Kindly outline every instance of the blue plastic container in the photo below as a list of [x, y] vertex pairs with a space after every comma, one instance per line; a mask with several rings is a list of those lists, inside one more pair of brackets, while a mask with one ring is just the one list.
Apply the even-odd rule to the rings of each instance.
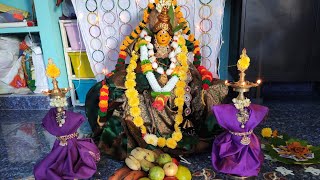
[[72, 80], [74, 85], [74, 87], [78, 96], [78, 99], [80, 103], [85, 103], [86, 95], [92, 86], [98, 82], [95, 80]]

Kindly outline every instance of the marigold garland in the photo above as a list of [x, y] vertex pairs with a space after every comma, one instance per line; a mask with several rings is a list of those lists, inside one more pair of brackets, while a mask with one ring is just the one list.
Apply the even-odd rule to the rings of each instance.
[[[141, 111], [139, 107], [139, 99], [137, 90], [135, 89], [136, 83], [135, 81], [136, 77], [134, 70], [136, 67], [136, 62], [139, 57], [133, 50], [129, 65], [127, 68], [127, 73], [126, 77], [125, 86], [127, 89], [125, 92], [130, 110], [129, 111], [130, 115], [134, 118], [133, 122], [136, 126], [140, 128], [143, 137], [146, 143], [155, 146], [163, 147], [167, 146], [168, 148], [175, 149], [178, 143], [182, 138], [182, 134], [179, 126], [183, 121], [183, 111], [185, 88], [186, 84], [185, 80], [188, 69], [187, 57], [186, 59], [185, 56], [186, 52], [181, 52], [182, 55], [177, 59], [179, 63], [185, 65], [180, 68], [179, 74], [180, 80], [177, 82], [178, 86], [176, 87], [175, 94], [176, 98], [175, 101], [175, 105], [179, 108], [175, 117], [175, 125], [174, 123], [175, 130], [172, 134], [170, 138], [167, 139], [163, 137], [158, 137], [153, 134], [147, 134], [146, 128], [142, 122], [143, 122], [141, 115]], [[150, 63], [147, 59], [142, 61], [147, 63], [141, 66], [143, 73], [146, 73], [149, 68]], [[179, 45], [184, 49], [185, 44], [184, 40], [180, 39]], [[152, 71], [152, 65], [150, 71]]]
[[[182, 138], [182, 134], [179, 127], [183, 120], [184, 93], [184, 88], [186, 85], [185, 81], [187, 77], [186, 74], [188, 64], [187, 63], [187, 56], [181, 55], [177, 58], [182, 67], [176, 67], [172, 73], [172, 76], [179, 76], [179, 80], [176, 85], [175, 94], [176, 95], [175, 104], [178, 108], [174, 126], [175, 130], [170, 138], [166, 139], [152, 134], [146, 134], [147, 132], [146, 128], [143, 124], [143, 120], [141, 117], [141, 111], [139, 107], [140, 101], [139, 103], [138, 93], [135, 88], [136, 84], [135, 80], [136, 76], [134, 70], [137, 66], [136, 61], [138, 60], [138, 56], [133, 52], [129, 65], [126, 70], [127, 70], [126, 82], [125, 85], [127, 89], [125, 93], [128, 99], [128, 103], [130, 107], [130, 113], [133, 117], [133, 123], [138, 127], [139, 127], [147, 143], [161, 147], [176, 148], [177, 144]], [[201, 75], [202, 77], [202, 88], [205, 90], [209, 88], [213, 79], [212, 74], [205, 67], [201, 66], [201, 56], [199, 42], [191, 33], [186, 20], [183, 16], [180, 6], [176, 6], [177, 2], [174, 0], [173, 4], [175, 7], [175, 14], [178, 19], [178, 23], [184, 23], [184, 27], [182, 29], [182, 33], [188, 36], [188, 40], [193, 46], [194, 59], [193, 63]], [[127, 56], [127, 49], [139, 36], [141, 32], [146, 26], [149, 20], [150, 13], [156, 6], [156, 4], [160, 2], [156, 0], [155, 3], [149, 3], [147, 8], [144, 12], [143, 19], [130, 35], [126, 37], [120, 47], [119, 58], [114, 71], [108, 74], [108, 77], [112, 76], [119, 68], [124, 67]], [[108, 108], [109, 90], [107, 86], [104, 84], [100, 90], [100, 98], [99, 106], [100, 110], [99, 114], [106, 115]], [[150, 61], [146, 61], [140, 66], [144, 74], [153, 70]], [[186, 54], [189, 49], [185, 46], [181, 46], [182, 54]], [[140, 48], [142, 45], [146, 45], [146, 42], [141, 41], [135, 48], [135, 50]], [[185, 39], [179, 38], [178, 41], [179, 44], [185, 44]], [[61, 73], [52, 73], [54, 77]]]
[[105, 116], [107, 112], [108, 108], [109, 93], [109, 89], [107, 85], [106, 86], [104, 81], [102, 81], [103, 84], [100, 90], [99, 105], [98, 103], [100, 111], [99, 116]]

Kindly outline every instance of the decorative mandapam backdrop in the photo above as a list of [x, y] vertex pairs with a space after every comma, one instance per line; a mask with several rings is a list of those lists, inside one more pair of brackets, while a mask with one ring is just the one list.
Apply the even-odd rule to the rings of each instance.
[[[149, 2], [148, 0], [72, 0], [78, 20], [79, 29], [80, 29], [91, 66], [98, 82], [104, 78], [104, 74], [113, 70], [117, 61], [120, 45], [125, 36], [129, 35], [143, 17], [143, 11]], [[222, 28], [225, 0], [178, 0], [178, 5], [180, 5], [185, 18], [188, 20], [191, 31], [201, 43], [202, 63], [205, 66], [217, 77], [219, 76], [218, 68], [219, 62], [219, 54], [222, 43]]]

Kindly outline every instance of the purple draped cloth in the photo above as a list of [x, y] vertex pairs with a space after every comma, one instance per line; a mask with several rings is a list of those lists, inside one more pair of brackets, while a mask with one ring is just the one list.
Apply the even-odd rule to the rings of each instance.
[[237, 119], [236, 115], [238, 111], [233, 104], [224, 104], [212, 107], [218, 122], [226, 131], [220, 135], [214, 140], [212, 152], [212, 162], [214, 169], [219, 172], [245, 177], [253, 176], [257, 176], [259, 172], [264, 159], [259, 139], [254, 133], [248, 135], [251, 141], [249, 145], [244, 145], [240, 143], [242, 137], [231, 134], [230, 132], [248, 132], [256, 127], [264, 118], [268, 112], [268, 108], [260, 105], [252, 104], [249, 107], [249, 119], [245, 125], [245, 129], [241, 128], [241, 123]]
[[[71, 139], [67, 140], [67, 145], [63, 146], [59, 145], [60, 141], [56, 140], [54, 144], [51, 152], [40, 162], [34, 167], [34, 175], [37, 180], [49, 180], [76, 179], [83, 179], [92, 177], [96, 171], [97, 168], [96, 163], [100, 158], [99, 151], [92, 139], [77, 139], [76, 137]], [[61, 127], [59, 127], [55, 119], [56, 117], [56, 108], [51, 108], [44, 118], [42, 122], [43, 127], [51, 134], [55, 136], [62, 136], [69, 135], [75, 133], [80, 126], [86, 119], [80, 114], [72, 112], [66, 111], [66, 119], [65, 124]]]

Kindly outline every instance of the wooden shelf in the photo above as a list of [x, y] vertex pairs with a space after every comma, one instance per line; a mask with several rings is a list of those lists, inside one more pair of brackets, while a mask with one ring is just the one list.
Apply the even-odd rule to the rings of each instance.
[[40, 32], [40, 30], [37, 26], [33, 26], [31, 27], [18, 27], [2, 28], [0, 30], [0, 34], [11, 33], [9, 34], [14, 33], [23, 33], [36, 32]]
[[70, 53], [71, 52], [72, 53], [77, 52], [86, 53], [86, 50], [74, 50], [69, 47], [70, 48], [66, 48], [66, 52]]
[[94, 78], [78, 78], [73, 75], [70, 79], [75, 80], [97, 80]]

